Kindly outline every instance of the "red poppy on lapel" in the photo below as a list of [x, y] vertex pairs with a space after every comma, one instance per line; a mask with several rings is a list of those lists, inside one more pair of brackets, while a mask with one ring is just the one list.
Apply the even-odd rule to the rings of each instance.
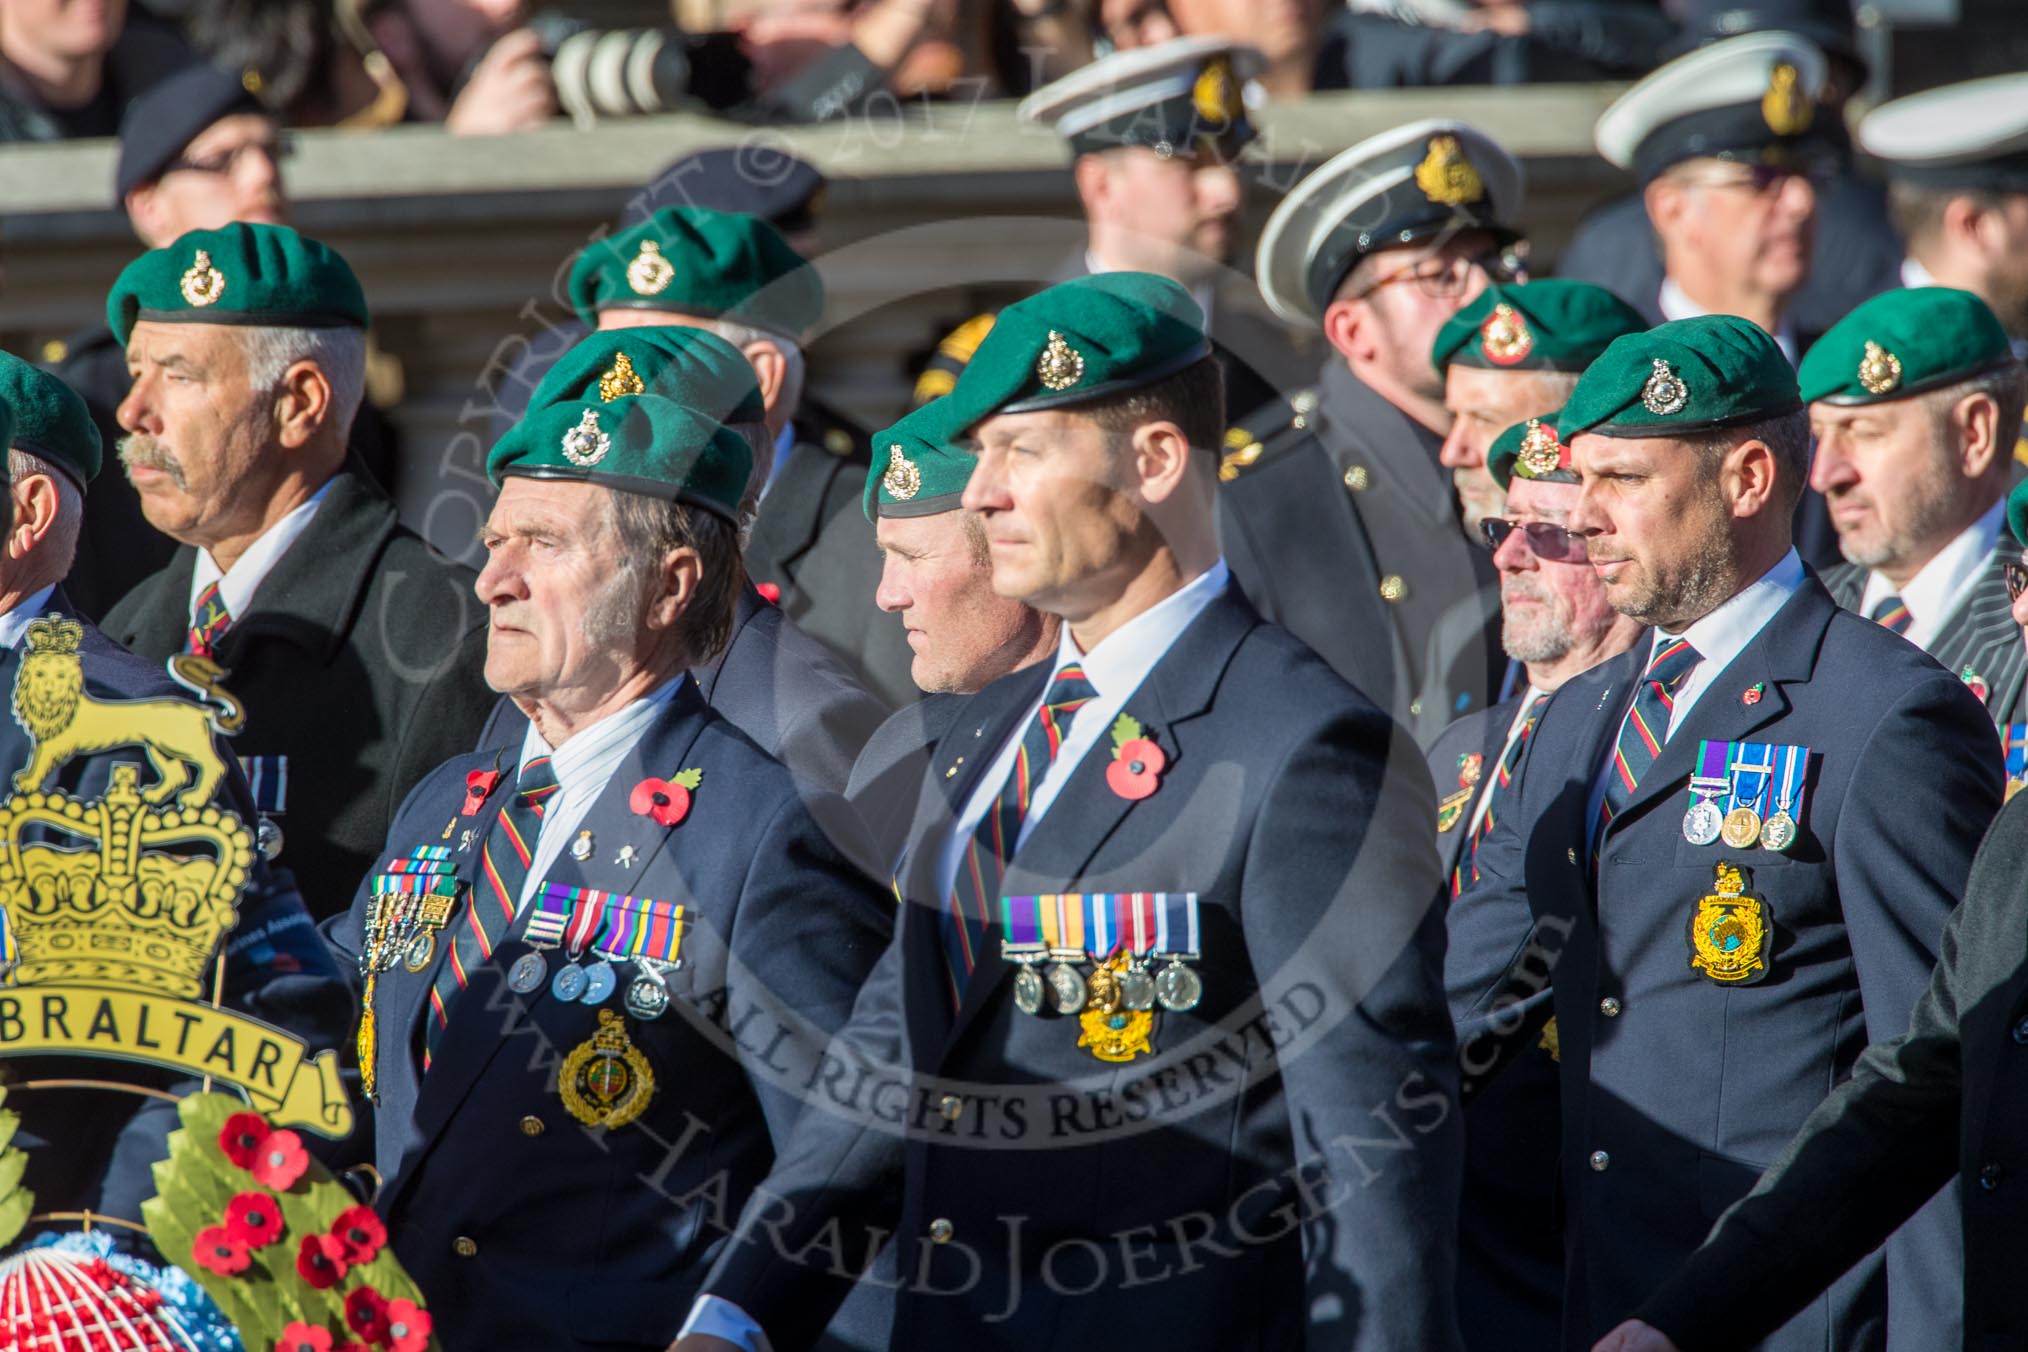
[[471, 770], [466, 776], [466, 795], [461, 810], [461, 815], [469, 816], [478, 814], [484, 801], [497, 786], [503, 775], [499, 770]]
[[658, 824], [667, 827], [674, 826], [684, 819], [690, 809], [693, 792], [701, 782], [702, 770], [693, 768], [683, 771], [667, 780], [652, 778], [642, 780], [631, 790], [629, 808], [638, 815], [648, 816]]
[[1756, 683], [1741, 694], [1741, 701], [1743, 705], [1750, 707], [1758, 704], [1763, 696], [1765, 689], [1764, 683]]
[[779, 605], [780, 597], [780, 588], [777, 584], [769, 583], [757, 583], [755, 589], [762, 598], [771, 605]]
[[1112, 791], [1123, 799], [1138, 801], [1153, 794], [1159, 784], [1159, 777], [1166, 765], [1166, 756], [1158, 744], [1145, 736], [1142, 724], [1123, 712], [1110, 730], [1114, 746], [1113, 762], [1107, 767], [1107, 782]]

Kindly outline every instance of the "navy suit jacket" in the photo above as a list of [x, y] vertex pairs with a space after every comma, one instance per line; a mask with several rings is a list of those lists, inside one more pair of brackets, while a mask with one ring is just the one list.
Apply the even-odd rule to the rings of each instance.
[[[716, 713], [687, 681], [632, 748], [584, 819], [594, 847], [582, 863], [562, 854], [546, 880], [683, 904], [686, 924], [670, 1010], [653, 1022], [626, 1019], [627, 1034], [655, 1072], [656, 1092], [641, 1119], [610, 1131], [585, 1128], [566, 1111], [555, 1083], [560, 1059], [593, 1035], [599, 1010], [538, 991], [517, 997], [504, 975], [527, 948], [524, 913], [458, 997], [427, 1076], [420, 1073], [419, 1036], [430, 989], [472, 895], [465, 885], [430, 966], [413, 974], [399, 961], [377, 983], [377, 1157], [386, 1182], [378, 1201], [396, 1251], [423, 1289], [446, 1347], [665, 1348], [752, 1185], [765, 1175], [797, 1114], [810, 1068], [888, 938], [893, 907], [821, 833], [786, 771]], [[446, 843], [445, 821], [463, 882], [473, 880], [483, 842], [509, 792], [495, 791], [472, 818], [460, 815], [469, 770], [501, 767], [512, 790], [513, 756], [488, 751], [453, 759], [418, 784], [392, 828], [378, 869], [419, 845]], [[628, 807], [634, 785], [688, 768], [704, 772], [686, 817], [666, 828]], [[365, 883], [331, 936], [344, 961], [356, 964], [369, 889]], [[622, 990], [633, 968], [619, 963]]]
[[996, 933], [988, 932], [959, 1010], [952, 1011], [939, 939], [937, 858], [955, 812], [1038, 700], [1049, 663], [1011, 674], [969, 700], [934, 755], [900, 885], [909, 903], [834, 1055], [825, 1087], [838, 1111], [811, 1112], [706, 1287], [756, 1318], [778, 1352], [806, 1346], [840, 1288], [835, 1274], [807, 1257], [826, 1236], [891, 1230], [899, 1247], [895, 1347], [1094, 1347], [1129, 1331], [1153, 1344], [1229, 1348], [1447, 1349], [1456, 1345], [1451, 1276], [1459, 1142], [1450, 1026], [1439, 989], [1442, 941], [1428, 779], [1420, 757], [1383, 714], [1230, 588], [1208, 604], [1125, 704], [1168, 758], [1157, 789], [1136, 803], [1108, 788], [1108, 740], [1077, 765], [1009, 865], [1007, 894], [1193, 890], [1200, 896], [1203, 1002], [1190, 1012], [1156, 1012], [1152, 1057], [1108, 1065], [1080, 1047], [1077, 1017], [1020, 1013]]
[[[1813, 575], [1697, 700], [1607, 831], [1596, 876], [1586, 865], [1591, 792], [1651, 652], [1648, 641], [1572, 680], [1553, 695], [1520, 763], [1521, 798], [1478, 851], [1480, 924], [1453, 932], [1447, 971], [1465, 1045], [1492, 1047], [1500, 1022], [1520, 1023], [1503, 1045], [1528, 1046], [1547, 1009], [1515, 1021], [1504, 1006], [1551, 983], [1561, 1051], [1568, 1248], [1565, 1347], [1587, 1348], [1640, 1303], [1748, 1189], [1817, 1105], [1850, 1071], [1867, 1042], [1901, 1032], [1934, 967], [1946, 918], [1963, 890], [1976, 845], [2000, 804], [2000, 751], [1981, 706], [1960, 681], [1896, 635], [1840, 609]], [[1891, 1314], [1895, 1344], [1923, 1348], [1953, 1344], [1959, 1317], [1957, 1219], [1942, 1198], [1890, 1243], [1884, 1291], [1879, 1257], [1861, 1265], [1765, 1345], [1820, 1349], [1876, 1346]], [[1680, 828], [1700, 739], [1807, 745], [1812, 753], [1799, 837], [1787, 853], [1689, 844]], [[1690, 966], [1689, 922], [1721, 859], [1744, 865], [1772, 920], [1769, 970], [1757, 984], [1718, 984]]]

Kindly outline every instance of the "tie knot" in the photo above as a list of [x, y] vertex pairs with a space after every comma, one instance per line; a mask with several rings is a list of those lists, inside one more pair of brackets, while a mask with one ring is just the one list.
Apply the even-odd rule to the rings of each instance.
[[1671, 691], [1692, 669], [1702, 657], [1686, 639], [1678, 639], [1666, 645], [1655, 653], [1647, 673], [1648, 679]]
[[1097, 692], [1086, 677], [1081, 665], [1074, 663], [1062, 667], [1053, 677], [1045, 697], [1045, 703], [1055, 710], [1074, 709], [1096, 697]]
[[1910, 627], [1912, 616], [1901, 598], [1891, 595], [1881, 599], [1872, 610], [1870, 619], [1898, 634], [1903, 633]]
[[538, 803], [555, 792], [559, 786], [550, 756], [539, 756], [530, 759], [521, 767], [517, 781], [517, 791], [525, 802]]

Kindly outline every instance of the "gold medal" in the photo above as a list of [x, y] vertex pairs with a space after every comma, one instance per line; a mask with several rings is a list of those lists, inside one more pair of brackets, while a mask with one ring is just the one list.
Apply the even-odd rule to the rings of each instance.
[[1121, 978], [1129, 965], [1128, 955], [1122, 953], [1097, 966], [1089, 982], [1089, 999], [1079, 1018], [1081, 1029], [1078, 1046], [1086, 1048], [1099, 1060], [1114, 1063], [1129, 1062], [1138, 1055], [1153, 1052], [1150, 1037], [1153, 1021], [1152, 1011], [1128, 1008]]
[[1699, 900], [1690, 921], [1691, 966], [1717, 982], [1728, 984], [1757, 982], [1765, 976], [1772, 933], [1764, 900], [1745, 891], [1746, 881], [1743, 869], [1725, 860], [1716, 864], [1716, 891]]
[[654, 1075], [644, 1055], [628, 1039], [622, 1017], [611, 1009], [600, 1009], [598, 1031], [567, 1054], [559, 1070], [559, 1092], [570, 1115], [587, 1126], [617, 1128], [638, 1119], [652, 1098], [655, 1086]]
[[1726, 813], [1721, 832], [1721, 838], [1725, 844], [1734, 848], [1750, 848], [1759, 841], [1762, 823], [1756, 811], [1751, 806], [1739, 806]]

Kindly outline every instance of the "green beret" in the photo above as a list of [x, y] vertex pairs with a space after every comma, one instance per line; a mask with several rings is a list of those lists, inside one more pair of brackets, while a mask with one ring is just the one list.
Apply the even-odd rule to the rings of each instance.
[[4, 444], [39, 457], [71, 473], [81, 485], [88, 485], [98, 474], [102, 461], [102, 439], [83, 399], [63, 380], [14, 355], [0, 352], [0, 406], [6, 409]]
[[2028, 539], [2028, 479], [2024, 479], [2011, 490], [2007, 499], [2006, 514], [2009, 529], [2015, 541], [2020, 542]]
[[1606, 289], [1587, 283], [1560, 278], [1523, 283], [1491, 285], [1443, 324], [1432, 348], [1432, 363], [1439, 372], [1453, 364], [1485, 369], [1581, 373], [1616, 338], [1648, 327], [1639, 313]]
[[705, 318], [722, 318], [796, 339], [816, 324], [824, 307], [824, 288], [815, 268], [793, 249], [774, 226], [755, 216], [684, 206], [659, 209], [645, 221], [588, 246], [573, 265], [568, 282], [569, 300], [582, 320], [595, 328], [600, 311], [627, 308], [679, 312]]
[[957, 510], [975, 462], [975, 456], [954, 443], [948, 424], [950, 410], [941, 398], [919, 408], [873, 438], [874, 455], [863, 496], [863, 507], [869, 522], [879, 517], [917, 517]]
[[1710, 315], [1669, 322], [1615, 339], [1582, 375], [1559, 417], [1558, 434], [1566, 442], [1581, 432], [1630, 438], [1687, 436], [1798, 412], [1802, 407], [1794, 372], [1775, 340], [1751, 321], [1736, 316]]
[[216, 229], [190, 231], [168, 246], [147, 252], [126, 266], [114, 284], [107, 301], [107, 321], [117, 341], [125, 345], [137, 320], [271, 327], [367, 327], [368, 311], [361, 285], [345, 260], [328, 246], [282, 225], [232, 223]]
[[1529, 418], [1506, 429], [1492, 442], [1487, 455], [1488, 471], [1504, 490], [1515, 476], [1536, 482], [1575, 484], [1579, 482], [1572, 466], [1570, 448], [1556, 435], [1557, 412], [1553, 411], [1536, 418]]
[[985, 335], [950, 394], [949, 428], [954, 436], [994, 413], [1019, 413], [1086, 403], [1131, 391], [1173, 375], [1210, 354], [1203, 313], [1187, 291], [1174, 281], [1147, 272], [1110, 272], [1068, 280], [1005, 308]]
[[672, 399], [726, 423], [762, 423], [766, 410], [753, 369], [741, 350], [707, 330], [676, 325], [593, 332], [564, 354], [533, 389], [527, 406], [534, 408], [561, 401], [608, 402], [621, 397], [648, 393]]
[[643, 395], [619, 397], [613, 401], [563, 401], [533, 410], [492, 448], [487, 461], [488, 474], [496, 485], [511, 476], [585, 481], [613, 489], [679, 501], [709, 510], [736, 522], [752, 472], [753, 456], [746, 440], [708, 415], [666, 397]]
[[1970, 292], [1944, 287], [1922, 287], [1889, 291], [1860, 304], [1823, 335], [1802, 360], [1797, 377], [1804, 400], [1844, 406], [1894, 401], [1971, 378], [2014, 360], [2007, 334], [1986, 304]]

